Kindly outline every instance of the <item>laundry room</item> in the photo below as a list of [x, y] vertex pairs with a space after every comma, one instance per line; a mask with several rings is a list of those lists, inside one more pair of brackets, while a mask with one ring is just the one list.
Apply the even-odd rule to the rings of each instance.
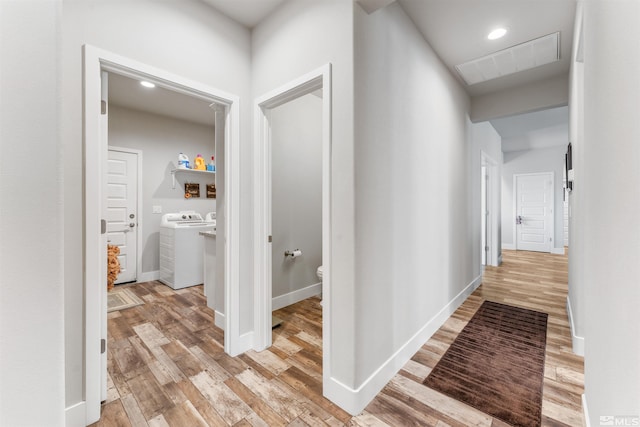
[[[120, 269], [116, 284], [157, 280], [161, 278], [160, 241], [163, 218], [166, 225], [171, 214], [189, 212], [188, 222], [209, 221], [207, 230], [214, 229], [217, 196], [216, 179], [216, 145], [222, 150], [223, 144], [216, 141], [215, 123], [217, 107], [207, 100], [183, 94], [114, 73], [108, 73], [108, 132], [109, 160], [107, 184], [108, 204], [107, 231], [111, 245], [118, 246]], [[190, 259], [195, 257], [200, 266], [176, 265], [176, 269], [198, 270], [197, 284], [201, 283], [204, 238], [196, 233], [185, 243], [190, 249]]]

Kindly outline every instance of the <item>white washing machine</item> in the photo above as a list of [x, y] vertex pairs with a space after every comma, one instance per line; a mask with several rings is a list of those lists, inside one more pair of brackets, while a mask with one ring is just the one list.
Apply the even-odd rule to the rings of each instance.
[[206, 223], [200, 214], [193, 211], [176, 212], [163, 215], [160, 228], [160, 281], [174, 289], [178, 289], [203, 284], [204, 278], [204, 267], [203, 263], [204, 243], [203, 238], [199, 233], [203, 231], [214, 231], [215, 225], [210, 223]]

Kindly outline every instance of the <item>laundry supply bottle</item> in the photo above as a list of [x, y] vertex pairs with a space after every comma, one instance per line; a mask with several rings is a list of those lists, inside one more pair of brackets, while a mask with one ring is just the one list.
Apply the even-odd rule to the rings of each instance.
[[206, 170], [205, 162], [201, 155], [199, 153], [196, 158], [194, 160], [194, 169], [197, 170]]
[[211, 156], [211, 159], [208, 165], [207, 166], [207, 170], [213, 172], [217, 171], [216, 170], [215, 161], [214, 156]]
[[181, 169], [189, 169], [189, 157], [182, 153], [179, 153], [178, 158], [178, 168]]

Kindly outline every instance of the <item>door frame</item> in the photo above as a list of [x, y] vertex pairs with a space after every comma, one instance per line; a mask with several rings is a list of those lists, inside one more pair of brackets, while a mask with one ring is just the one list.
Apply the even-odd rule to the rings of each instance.
[[143, 196], [142, 175], [143, 160], [142, 158], [143, 154], [142, 150], [135, 149], [131, 148], [108, 145], [108, 151], [117, 151], [136, 155], [137, 178], [136, 187], [137, 194], [136, 203], [137, 224], [136, 227], [136, 252], [135, 256], [136, 262], [136, 282], [144, 281], [146, 280], [141, 280], [142, 276], [141, 266], [142, 260], [142, 252], [140, 249], [140, 244], [143, 235], [142, 231], [143, 225], [140, 219], [142, 218], [143, 210], [143, 205], [142, 200]]
[[[330, 339], [329, 321], [331, 310], [330, 302], [331, 278], [331, 190], [331, 64], [329, 63], [257, 98], [254, 103], [254, 186], [255, 190], [254, 209], [254, 249], [255, 253], [254, 288], [254, 348], [259, 351], [268, 348], [272, 343], [271, 325], [272, 299], [272, 247], [269, 241], [272, 232], [271, 185], [271, 145], [270, 111], [280, 105], [320, 89], [322, 90], [322, 237], [323, 279], [322, 283], [323, 301], [323, 354], [329, 354]], [[329, 358], [323, 356], [323, 373], [329, 373]]]
[[101, 359], [100, 351], [102, 335], [101, 307], [106, 307], [100, 290], [106, 288], [106, 235], [101, 232], [101, 220], [104, 216], [104, 202], [103, 175], [106, 170], [107, 142], [101, 133], [101, 72], [106, 71], [137, 79], [149, 80], [162, 87], [225, 106], [225, 138], [224, 142], [225, 158], [224, 162], [225, 196], [224, 221], [226, 233], [224, 246], [225, 250], [225, 327], [224, 342], [225, 352], [235, 355], [248, 349], [240, 348], [239, 331], [239, 270], [240, 253], [239, 248], [239, 187], [240, 113], [238, 96], [150, 65], [89, 45], [83, 45], [83, 125], [84, 171], [84, 270], [83, 283], [85, 294], [84, 325], [85, 361], [84, 368], [85, 410], [87, 424], [100, 419]]
[[547, 241], [548, 253], [552, 253], [555, 246], [555, 187], [554, 172], [550, 172], [527, 173], [515, 174], [513, 176], [513, 211], [512, 222], [514, 246], [515, 250], [519, 250], [518, 245], [517, 226], [516, 222], [517, 214], [518, 191], [517, 184], [517, 177], [534, 176], [547, 176], [551, 180], [550, 217], [550, 235], [551, 241]]
[[481, 163], [480, 167], [485, 166], [488, 177], [488, 182], [486, 186], [487, 198], [487, 207], [489, 214], [487, 219], [488, 227], [488, 231], [486, 236], [486, 240], [489, 247], [489, 253], [487, 254], [486, 265], [495, 266], [500, 266], [499, 234], [501, 217], [500, 212], [501, 188], [500, 177], [498, 169], [498, 162], [481, 149], [480, 153]]
[[489, 235], [490, 233], [489, 202], [489, 197], [488, 186], [489, 180], [487, 167], [482, 161], [481, 168], [481, 190], [480, 194], [481, 218], [481, 253], [482, 265], [485, 266], [490, 263], [491, 258], [490, 253], [490, 239]]

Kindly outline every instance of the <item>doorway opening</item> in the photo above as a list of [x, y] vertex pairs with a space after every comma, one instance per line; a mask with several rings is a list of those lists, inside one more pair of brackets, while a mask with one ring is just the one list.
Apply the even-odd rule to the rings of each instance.
[[[272, 310], [279, 304], [287, 304], [286, 299], [301, 300], [322, 290], [322, 328], [323, 354], [328, 354], [330, 342], [329, 318], [331, 314], [330, 286], [331, 282], [331, 227], [330, 214], [331, 132], [331, 65], [328, 64], [262, 96], [255, 101], [254, 115], [255, 119], [255, 200], [255, 236], [254, 245], [256, 257], [255, 282], [255, 350], [264, 350], [272, 345]], [[321, 115], [319, 145], [317, 149], [315, 166], [318, 170], [315, 186], [308, 191], [314, 201], [316, 221], [306, 231], [312, 235], [303, 238], [308, 241], [317, 240], [309, 249], [309, 265], [303, 266], [301, 262], [297, 267], [312, 280], [318, 267], [322, 266], [322, 282], [306, 286], [282, 298], [273, 299], [274, 263], [286, 270], [304, 257], [305, 249], [298, 247], [296, 240], [276, 242], [278, 228], [283, 218], [276, 218], [275, 200], [284, 188], [274, 189], [282, 179], [303, 180], [301, 176], [282, 176], [276, 166], [283, 159], [274, 150], [274, 144], [283, 144], [278, 131], [273, 132], [278, 121], [278, 108], [290, 102], [315, 104]], [[328, 357], [323, 357], [322, 363], [324, 381], [329, 371]], [[298, 218], [300, 225], [304, 229], [304, 218]], [[305, 197], [304, 188], [297, 190]], [[305, 203], [300, 199], [295, 203]]]
[[85, 389], [85, 410], [87, 424], [100, 419], [100, 403], [106, 395], [106, 374], [107, 240], [107, 224], [106, 181], [108, 149], [107, 86], [102, 84], [104, 74], [111, 73], [137, 80], [146, 80], [162, 88], [200, 99], [219, 106], [224, 156], [223, 163], [216, 166], [223, 171], [217, 175], [224, 180], [224, 191], [218, 194], [218, 232], [223, 234], [222, 250], [224, 261], [223, 269], [225, 320], [224, 348], [227, 353], [234, 355], [247, 349], [239, 347], [238, 323], [229, 321], [238, 315], [239, 295], [228, 290], [238, 288], [239, 284], [239, 135], [239, 101], [238, 97], [200, 83], [107, 51], [84, 45], [84, 207], [85, 315], [84, 322], [85, 362], [84, 367]]
[[313, 296], [322, 294], [322, 258], [322, 94], [320, 90], [298, 97], [270, 110], [269, 117], [271, 136], [271, 174], [272, 260], [272, 310], [277, 310]]
[[[120, 271], [115, 284], [161, 280], [172, 286], [176, 275], [185, 286], [202, 283], [202, 257], [193, 257], [176, 271], [167, 262], [168, 255], [161, 250], [163, 237], [169, 232], [162, 232], [164, 218], [167, 214], [190, 211], [200, 214], [203, 219], [217, 209], [217, 199], [205, 190], [221, 183], [213, 170], [200, 173], [185, 173], [190, 170], [177, 170], [179, 153], [187, 153], [191, 160], [200, 152], [210, 163], [215, 156], [221, 159], [224, 134], [219, 130], [225, 125], [215, 103], [160, 87], [146, 88], [139, 80], [114, 73], [102, 72], [102, 81], [107, 93], [105, 114], [107, 122], [108, 157], [106, 178], [107, 238], [109, 244], [118, 247]], [[197, 252], [202, 252], [202, 239], [197, 233], [190, 245]], [[185, 198], [187, 186], [193, 184], [197, 187], [196, 197]], [[197, 229], [214, 227], [208, 223]]]

